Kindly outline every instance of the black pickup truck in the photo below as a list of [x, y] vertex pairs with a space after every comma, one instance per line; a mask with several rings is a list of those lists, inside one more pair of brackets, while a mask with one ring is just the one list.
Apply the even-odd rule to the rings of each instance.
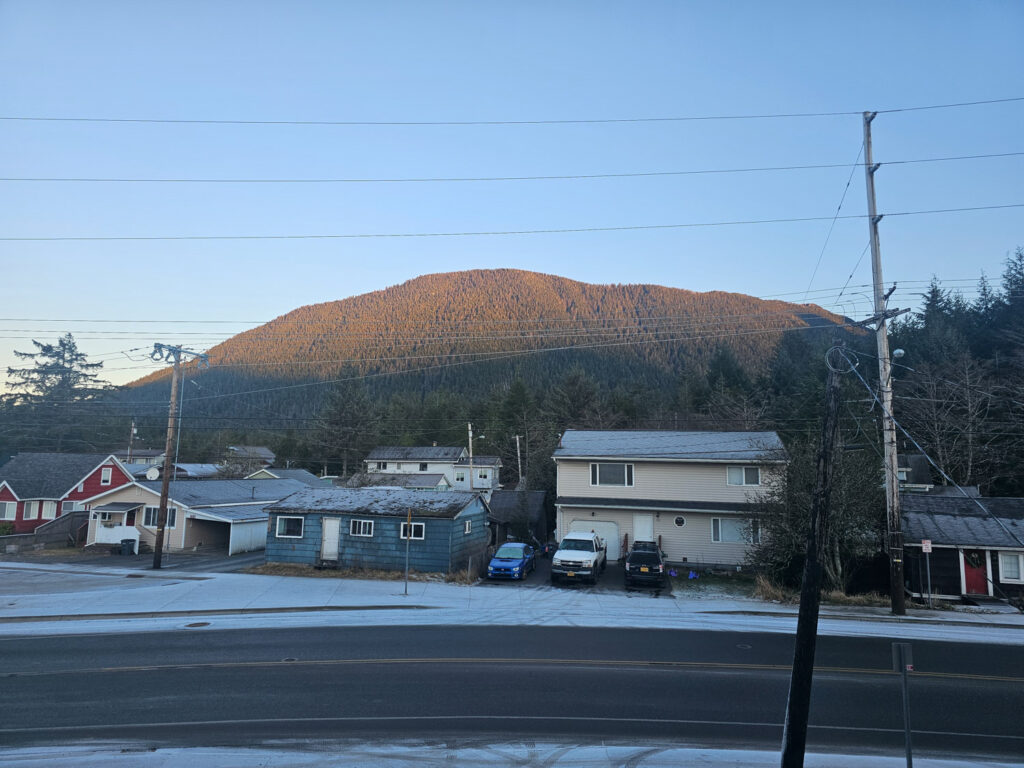
[[625, 583], [626, 587], [642, 584], [664, 587], [667, 579], [665, 566], [661, 553], [656, 545], [643, 542], [635, 542], [633, 548], [626, 559], [624, 567]]

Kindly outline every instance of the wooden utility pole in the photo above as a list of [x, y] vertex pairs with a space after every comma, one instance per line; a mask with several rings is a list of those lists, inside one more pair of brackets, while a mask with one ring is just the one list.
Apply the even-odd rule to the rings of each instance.
[[887, 335], [886, 304], [888, 294], [884, 293], [878, 228], [881, 216], [877, 215], [874, 176], [879, 166], [873, 162], [871, 124], [877, 113], [864, 112], [863, 119], [865, 168], [873, 279], [874, 311], [878, 318], [876, 328], [876, 345], [879, 368], [879, 397], [882, 408], [883, 443], [886, 496], [887, 546], [890, 564], [890, 580], [891, 612], [896, 615], [905, 615], [903, 551], [903, 539], [900, 508], [896, 432], [892, 409], [891, 362]]
[[[843, 362], [841, 356], [836, 355], [841, 359], [828, 362], [829, 371], [825, 394], [825, 411], [819, 448], [817, 456], [815, 486], [812, 498], [793, 664], [784, 727], [781, 762], [782, 768], [803, 768], [812, 683], [821, 587], [821, 567], [818, 554], [827, 527], [832, 483], [832, 463], [838, 431], [840, 399], [840, 371], [834, 364]], [[831, 355], [842, 347], [832, 347]]]
[[156, 343], [151, 357], [154, 360], [173, 361], [168, 425], [165, 444], [160, 501], [157, 523], [157, 529], [154, 552], [153, 569], [161, 569], [163, 548], [168, 515], [169, 482], [175, 468], [170, 459], [173, 446], [177, 422], [177, 398], [180, 375], [180, 366], [182, 355], [191, 355], [199, 360], [198, 368], [210, 366], [206, 354], [191, 351], [178, 346], [172, 346]]
[[134, 416], [131, 423], [129, 438], [127, 458], [127, 463], [132, 463], [133, 459], [133, 447], [136, 430], [136, 424]]
[[473, 437], [472, 424], [468, 422], [468, 448], [469, 470], [469, 489], [472, 493], [474, 489], [473, 466]]

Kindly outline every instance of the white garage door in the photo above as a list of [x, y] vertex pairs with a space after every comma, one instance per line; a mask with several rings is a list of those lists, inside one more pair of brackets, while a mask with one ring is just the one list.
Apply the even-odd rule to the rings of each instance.
[[570, 524], [569, 531], [575, 531], [594, 532], [605, 541], [607, 560], [611, 562], [618, 560], [621, 553], [621, 542], [619, 538], [619, 527], [617, 523], [606, 521], [599, 521], [592, 519], [585, 519], [573, 520]]

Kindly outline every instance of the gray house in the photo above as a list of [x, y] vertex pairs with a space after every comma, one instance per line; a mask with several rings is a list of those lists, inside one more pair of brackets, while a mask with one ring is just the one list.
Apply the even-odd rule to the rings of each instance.
[[489, 537], [487, 525], [488, 507], [479, 494], [453, 491], [430, 492], [393, 488], [309, 488], [296, 493], [267, 508], [270, 518], [266, 550], [266, 562], [292, 563], [328, 567], [403, 570], [408, 544], [410, 568], [415, 571], [449, 573], [466, 568], [477, 569], [482, 567]]

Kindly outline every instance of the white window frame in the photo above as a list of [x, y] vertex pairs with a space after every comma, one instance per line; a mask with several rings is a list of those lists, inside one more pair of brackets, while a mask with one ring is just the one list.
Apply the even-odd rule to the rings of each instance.
[[[1024, 583], [1024, 553], [1012, 552], [999, 552], [999, 579], [1001, 583], [1021, 584]], [[1008, 578], [1005, 574], [1004, 559], [1008, 560], [1015, 559], [1017, 564], [1018, 578]]]
[[[411, 540], [425, 540], [425, 523], [421, 522], [411, 522], [411, 534], [412, 532]], [[402, 522], [400, 526], [400, 539], [405, 540], [409, 538], [408, 533], [409, 531], [407, 527], [410, 524], [406, 522]]]
[[419, 472], [427, 472], [428, 470], [428, 463], [424, 462], [420, 462], [419, 465]]
[[457, 483], [465, 483], [465, 471], [456, 471], [454, 475], [455, 481]]
[[[621, 462], [593, 462], [589, 464], [590, 478], [590, 485], [593, 487], [601, 486], [614, 487], [634, 487], [635, 467], [633, 463]], [[620, 483], [605, 482], [601, 482], [601, 466], [623, 466], [623, 478], [624, 482]]]
[[[746, 518], [720, 518], [716, 517], [711, 519], [711, 539], [713, 543], [722, 543], [733, 544], [737, 543], [746, 544], [759, 544], [761, 540], [761, 534], [759, 521]], [[731, 524], [739, 524], [745, 527], [746, 533], [743, 538], [737, 539], [723, 539], [722, 534], [722, 521], [727, 521]]]
[[84, 492], [84, 481], [78, 485], [77, 488], [77, 492], [81, 493]]
[[13, 501], [0, 501], [0, 521], [15, 521], [17, 512], [17, 502]]
[[350, 536], [359, 537], [372, 538], [374, 534], [374, 520], [358, 519], [350, 519]]
[[23, 520], [26, 521], [39, 519], [40, 502], [36, 500], [31, 501], [25, 501], [23, 504]]
[[54, 520], [57, 516], [57, 501], [42, 501], [42, 508], [41, 517], [45, 520]]
[[[144, 506], [142, 526], [153, 529], [158, 529], [159, 507]], [[168, 507], [166, 529], [172, 529], [176, 527], [176, 517], [177, 507]], [[152, 512], [152, 518], [150, 518], [150, 512]]]
[[113, 467], [107, 466], [101, 468], [101, 477], [100, 482], [101, 486], [108, 486], [112, 484], [112, 477]]
[[[304, 534], [304, 518], [300, 516], [279, 516], [276, 518], [275, 531], [275, 538], [284, 538], [301, 539]], [[293, 520], [299, 520], [299, 531], [298, 535], [282, 533], [281, 526], [282, 521], [290, 521]]]
[[[731, 486], [761, 486], [761, 474], [760, 467], [754, 467], [743, 465], [727, 466], [727, 484]], [[747, 470], [753, 470], [757, 472], [757, 482], [752, 483], [747, 481]], [[732, 481], [731, 474], [734, 470], [739, 470], [741, 474], [742, 482], [737, 483]]]
[[388, 467], [388, 463], [385, 461], [378, 461], [377, 464], [377, 470], [386, 470]]
[[472, 531], [472, 520], [466, 520], [464, 524], [464, 535], [469, 535]]
[[487, 469], [482, 469], [478, 471], [478, 479], [485, 480], [489, 478], [489, 473]]

